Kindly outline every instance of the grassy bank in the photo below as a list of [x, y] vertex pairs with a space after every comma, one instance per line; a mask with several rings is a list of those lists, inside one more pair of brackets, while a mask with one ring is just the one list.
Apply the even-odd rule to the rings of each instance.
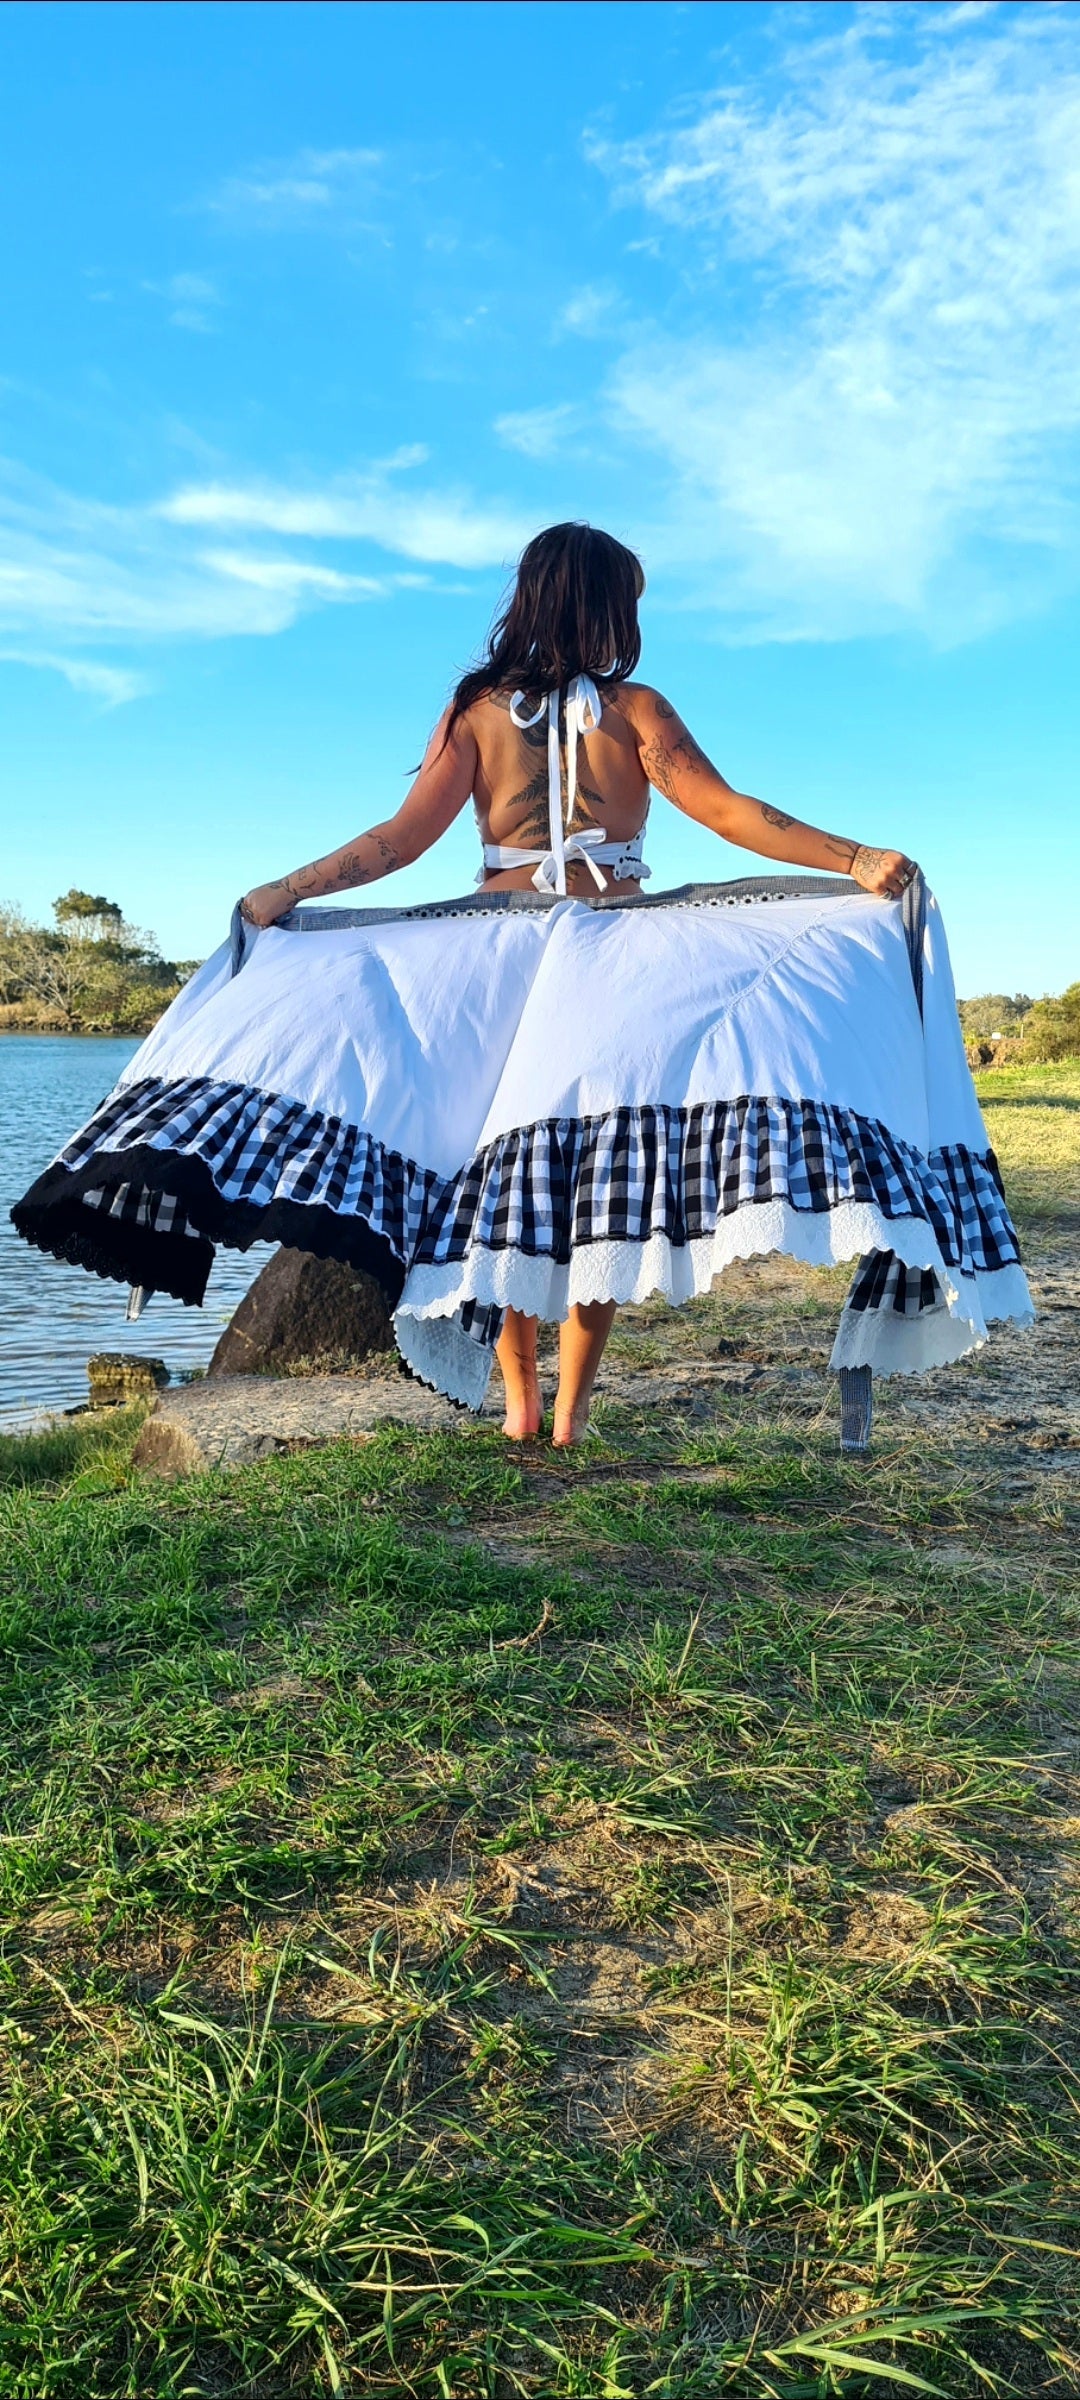
[[[0, 1587], [4, 1741], [0, 2393], [18, 2400], [285, 2393], [773, 2396], [1076, 2391], [1080, 2229], [1075, 1941], [1076, 1530], [1058, 1479], [1016, 1481], [981, 1449], [887, 1418], [872, 1469], [839, 1459], [834, 1424], [796, 1423], [770, 1386], [703, 1424], [608, 1407], [599, 1440], [574, 1457], [506, 1446], [495, 1432], [377, 1438], [164, 1490], [131, 1474], [132, 1419], [0, 1446]], [[1080, 1075], [990, 1095], [1045, 1225], [1060, 1231], [1080, 1157]], [[713, 1302], [680, 1321], [706, 1353], [753, 1350], [753, 1308]], [[663, 1310], [628, 1315], [619, 1338], [646, 1363], [670, 1339]], [[1047, 1164], [1042, 1112], [1067, 1126], [1068, 1158]]]

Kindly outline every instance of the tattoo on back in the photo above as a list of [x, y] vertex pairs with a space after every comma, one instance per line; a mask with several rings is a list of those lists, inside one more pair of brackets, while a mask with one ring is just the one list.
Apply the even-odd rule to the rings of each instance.
[[[515, 730], [526, 747], [533, 750], [546, 750], [548, 735], [547, 715], [545, 711], [536, 723], [530, 726], [514, 726]], [[504, 714], [509, 714], [513, 697], [509, 688], [492, 690], [487, 696], [493, 705], [499, 708]], [[530, 714], [538, 706], [543, 695], [539, 691], [532, 693], [525, 691], [524, 698], [526, 709]]]

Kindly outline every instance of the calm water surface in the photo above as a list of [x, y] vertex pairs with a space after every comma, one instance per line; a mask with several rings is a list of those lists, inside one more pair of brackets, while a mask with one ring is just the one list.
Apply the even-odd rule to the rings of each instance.
[[86, 1360], [99, 1349], [162, 1357], [172, 1374], [206, 1365], [222, 1329], [253, 1278], [272, 1253], [271, 1245], [256, 1245], [247, 1254], [218, 1250], [202, 1309], [191, 1309], [158, 1294], [136, 1325], [125, 1323], [126, 1288], [46, 1257], [19, 1239], [9, 1221], [9, 1208], [109, 1092], [138, 1045], [136, 1039], [0, 1034], [0, 1425], [12, 1429], [47, 1410], [73, 1407], [87, 1398]]

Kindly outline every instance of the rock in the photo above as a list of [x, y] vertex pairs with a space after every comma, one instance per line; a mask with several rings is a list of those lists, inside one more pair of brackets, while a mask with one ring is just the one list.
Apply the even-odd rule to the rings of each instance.
[[276, 1253], [251, 1286], [218, 1343], [207, 1371], [211, 1378], [245, 1375], [346, 1374], [357, 1364], [393, 1350], [393, 1332], [384, 1297], [375, 1278], [338, 1262], [285, 1246]]
[[118, 1405], [150, 1395], [169, 1382], [169, 1371], [162, 1359], [113, 1353], [100, 1353], [90, 1358], [87, 1365], [90, 1408], [95, 1409]]
[[248, 1376], [208, 1378], [161, 1393], [138, 1439], [133, 1460], [137, 1467], [169, 1478], [247, 1464], [265, 1456], [330, 1441], [342, 1435], [364, 1438], [389, 1422], [439, 1430], [460, 1430], [476, 1420], [428, 1387], [396, 1375], [334, 1376], [273, 1378]]

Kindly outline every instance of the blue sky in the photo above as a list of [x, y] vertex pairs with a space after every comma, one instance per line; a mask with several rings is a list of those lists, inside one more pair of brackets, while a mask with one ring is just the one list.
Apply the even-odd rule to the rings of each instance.
[[[1075, 727], [1080, 591], [1076, 464], [1080, 421], [1080, 11], [1048, 5], [835, 6], [393, 0], [391, 5], [47, 5], [0, 10], [0, 759], [5, 825], [1, 895], [40, 915], [70, 882], [109, 892], [175, 956], [211, 948], [239, 890], [335, 844], [393, 809], [454, 676], [471, 659], [521, 543], [542, 522], [587, 515], [640, 548], [649, 574], [642, 673], [670, 692], [729, 779], [819, 823], [917, 853], [946, 909], [960, 989], [1056, 989], [1080, 975]], [[659, 883], [744, 872], [745, 861], [655, 802], [649, 848]], [[402, 900], [467, 888], [477, 862], [469, 819], [395, 885]]]

